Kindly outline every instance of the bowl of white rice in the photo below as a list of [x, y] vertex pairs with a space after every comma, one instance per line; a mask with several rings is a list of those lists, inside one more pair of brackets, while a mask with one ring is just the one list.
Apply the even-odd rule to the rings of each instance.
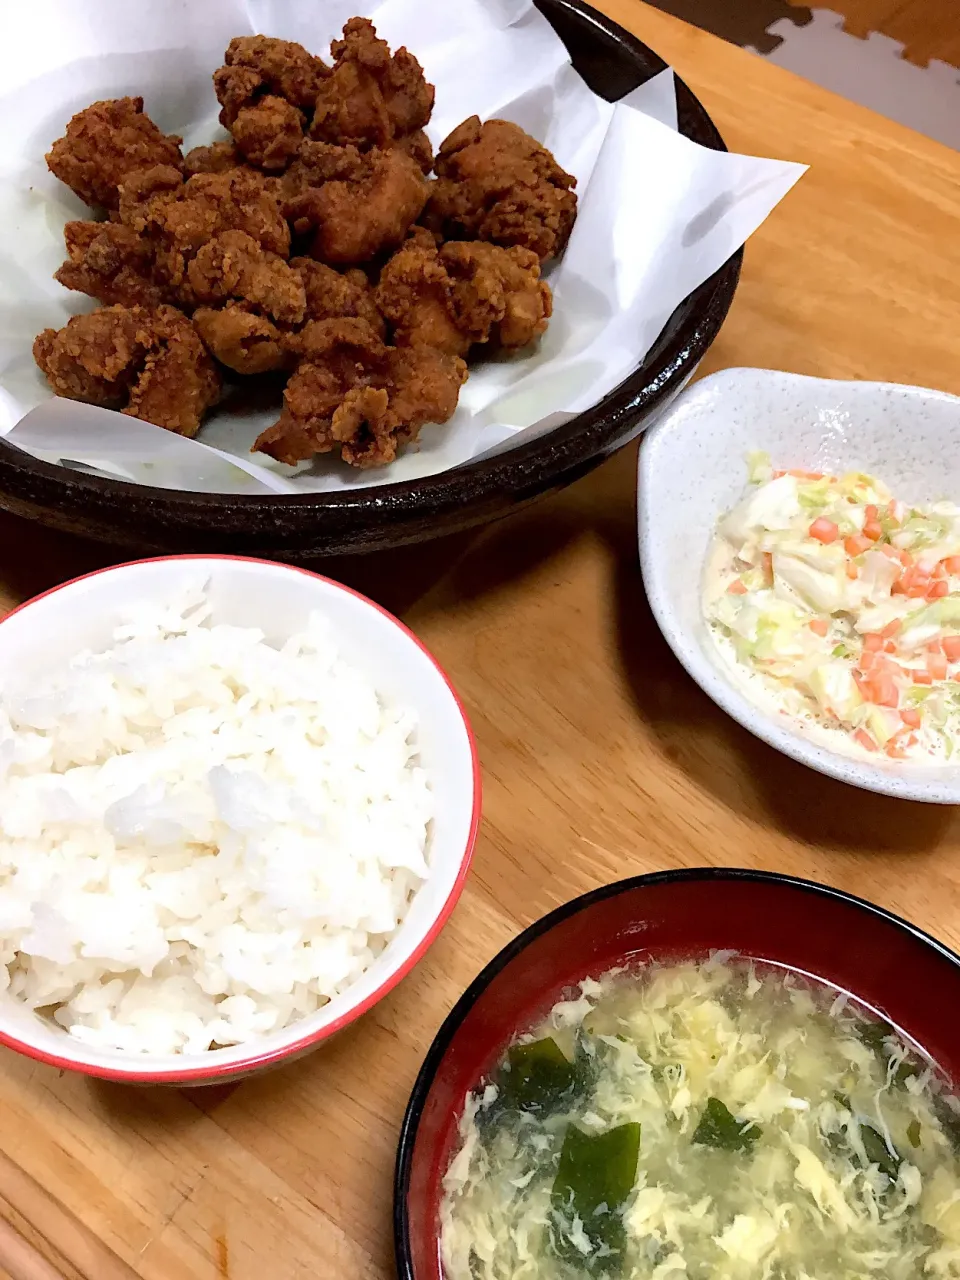
[[242, 558], [181, 556], [122, 565], [66, 584], [20, 607], [0, 622], [0, 1042], [47, 1064], [132, 1083], [220, 1083], [306, 1053], [367, 1010], [408, 972], [434, 940], [454, 907], [468, 870], [480, 816], [480, 776], [474, 740], [463, 708], [447, 677], [415, 636], [379, 606], [329, 579], [280, 564]]

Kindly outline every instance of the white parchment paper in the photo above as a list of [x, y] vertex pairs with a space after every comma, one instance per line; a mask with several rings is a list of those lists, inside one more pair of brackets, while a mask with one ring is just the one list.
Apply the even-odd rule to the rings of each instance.
[[368, 12], [383, 37], [414, 52], [438, 91], [429, 133], [435, 145], [469, 114], [513, 120], [543, 142], [578, 180], [579, 215], [566, 252], [546, 273], [556, 296], [551, 327], [535, 350], [475, 365], [450, 423], [424, 429], [420, 442], [388, 468], [360, 472], [329, 456], [293, 469], [248, 451], [257, 434], [276, 418], [280, 405], [257, 403], [239, 388], [206, 422], [197, 441], [187, 441], [110, 411], [54, 400], [30, 353], [34, 335], [94, 305], [51, 279], [64, 257], [62, 223], [88, 212], [46, 169], [43, 156], [73, 113], [97, 99], [141, 93], [147, 111], [163, 130], [183, 134], [186, 148], [221, 136], [211, 78], [232, 36], [256, 32], [293, 39], [326, 56], [329, 42], [359, 6], [355, 0], [97, 0], [34, 0], [1, 6], [0, 34], [8, 51], [0, 110], [0, 434], [38, 457], [163, 487], [242, 493], [329, 490], [382, 484], [434, 474], [548, 431], [604, 397], [638, 365], [676, 306], [743, 243], [802, 174], [804, 166], [710, 151], [678, 135], [673, 73], [665, 72], [612, 106], [592, 93], [570, 64], [566, 48], [529, 0], [460, 0], [446, 4], [388, 0]]

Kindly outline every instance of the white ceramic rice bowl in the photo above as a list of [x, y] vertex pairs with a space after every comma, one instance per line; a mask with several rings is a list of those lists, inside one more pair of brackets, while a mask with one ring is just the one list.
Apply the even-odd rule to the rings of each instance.
[[379, 606], [340, 584], [306, 571], [266, 561], [229, 557], [179, 556], [125, 564], [69, 582], [25, 604], [0, 621], [0, 672], [16, 671], [17, 682], [64, 662], [82, 648], [105, 649], [130, 604], [171, 599], [187, 584], [205, 580], [213, 611], [211, 622], [261, 628], [268, 642], [279, 643], [303, 628], [311, 611], [319, 611], [329, 620], [341, 654], [373, 683], [388, 701], [412, 706], [418, 715], [419, 759], [429, 775], [435, 801], [427, 854], [432, 873], [416, 893], [405, 918], [383, 952], [355, 983], [316, 1013], [251, 1042], [194, 1055], [129, 1054], [93, 1048], [78, 1041], [6, 992], [0, 994], [0, 1043], [53, 1066], [130, 1083], [220, 1084], [303, 1055], [365, 1012], [400, 981], [430, 946], [454, 908], [468, 871], [480, 818], [480, 773], [474, 740], [464, 711], [447, 677], [413, 634]]
[[947, 804], [960, 804], [960, 765], [931, 766], [908, 761], [866, 760], [833, 752], [807, 735], [801, 722], [769, 714], [739, 690], [709, 634], [701, 610], [702, 571], [717, 519], [741, 497], [747, 481], [746, 454], [752, 450], [768, 451], [775, 467], [844, 472], [856, 469], [877, 475], [899, 497], [916, 503], [944, 499], [960, 502], [960, 398], [928, 389], [881, 383], [835, 381], [761, 369], [730, 369], [709, 376], [686, 390], [642, 441], [638, 477], [638, 524], [641, 570], [652, 611], [669, 645], [692, 677], [719, 706], [752, 733], [785, 754], [825, 774], [864, 789], [908, 799]]

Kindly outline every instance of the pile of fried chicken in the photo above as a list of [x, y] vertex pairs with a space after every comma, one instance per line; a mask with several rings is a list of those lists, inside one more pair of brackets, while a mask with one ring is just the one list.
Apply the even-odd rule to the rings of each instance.
[[163, 135], [134, 97], [98, 102], [74, 116], [47, 156], [49, 169], [105, 220], [71, 221], [65, 227], [67, 259], [55, 275], [60, 284], [96, 299], [102, 307], [37, 336], [33, 355], [56, 394], [116, 409], [191, 438], [222, 393], [223, 375], [287, 374], [281, 417], [256, 440], [254, 448], [290, 465], [333, 450], [360, 468], [389, 463], [426, 423], [443, 423], [453, 415], [469, 359], [485, 350], [522, 349], [546, 329], [553, 301], [540, 266], [563, 249], [576, 215], [575, 181], [540, 144], [511, 122], [470, 117], [448, 136], [435, 157], [425, 132], [435, 97], [416, 58], [403, 47], [393, 54], [366, 18], [352, 18], [332, 45], [332, 67], [296, 43], [257, 35], [234, 39], [212, 79], [229, 139], [182, 154], [180, 137]]

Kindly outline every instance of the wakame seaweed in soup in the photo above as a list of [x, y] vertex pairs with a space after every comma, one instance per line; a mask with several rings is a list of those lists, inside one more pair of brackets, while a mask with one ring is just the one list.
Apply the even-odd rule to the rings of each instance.
[[871, 1280], [960, 1280], [960, 1103], [942, 1087], [929, 1064], [902, 1044], [894, 1030], [843, 996], [782, 970], [718, 956], [708, 961], [617, 972], [582, 984], [574, 997], [557, 1003], [541, 1025], [509, 1047], [497, 1069], [467, 1100], [460, 1125], [460, 1146], [445, 1176], [441, 1215], [444, 1280]]

